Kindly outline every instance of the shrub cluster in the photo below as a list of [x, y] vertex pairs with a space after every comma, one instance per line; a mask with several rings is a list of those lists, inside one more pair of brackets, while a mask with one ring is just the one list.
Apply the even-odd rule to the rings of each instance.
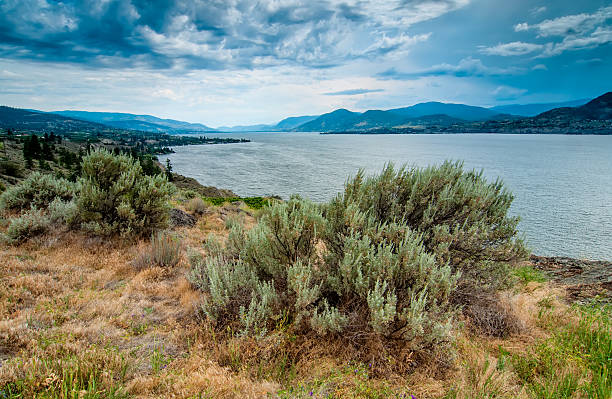
[[0, 195], [0, 211], [17, 211], [23, 215], [12, 219], [6, 234], [10, 242], [17, 243], [47, 231], [53, 226], [79, 227], [99, 235], [119, 234], [133, 236], [144, 236], [166, 227], [169, 210], [168, 202], [175, 189], [162, 175], [146, 176], [137, 160], [125, 155], [114, 155], [105, 150], [96, 150], [83, 158], [82, 167], [83, 173], [79, 181], [75, 183], [51, 175], [34, 172], [21, 182], [9, 188]]
[[24, 180], [18, 184], [9, 188], [0, 195], [0, 210], [3, 211], [9, 210], [14, 211], [25, 211], [32, 208], [46, 209], [56, 198], [65, 201], [71, 201], [77, 190], [75, 185], [67, 180], [55, 178], [51, 175], [37, 172], [33, 172]]
[[337, 334], [354, 341], [371, 338], [404, 343], [412, 350], [421, 352], [444, 348], [451, 340], [451, 327], [456, 308], [451, 302], [459, 286], [484, 283], [493, 285], [505, 262], [522, 255], [522, 243], [515, 239], [517, 220], [505, 215], [512, 199], [500, 182], [488, 183], [477, 173], [463, 171], [461, 164], [447, 162], [436, 168], [395, 170], [391, 164], [378, 176], [365, 178], [362, 171], [346, 184], [345, 191], [328, 204], [317, 205], [298, 197], [263, 208], [258, 224], [247, 232], [237, 223], [231, 227], [228, 239], [224, 247], [212, 239], [206, 243], [208, 257], [192, 256], [191, 282], [205, 293], [202, 306], [204, 315], [219, 327], [235, 326], [244, 334], [262, 336], [275, 327], [279, 320], [288, 320], [294, 330], [322, 335]]
[[82, 227], [99, 235], [109, 235], [118, 234], [130, 236], [144, 236], [167, 226], [169, 207], [168, 201], [176, 189], [163, 175], [149, 176], [145, 175], [138, 161], [127, 155], [114, 155], [103, 149], [94, 151], [83, 159], [82, 168], [82, 176], [79, 182], [81, 187], [77, 202], [79, 216], [82, 222]]

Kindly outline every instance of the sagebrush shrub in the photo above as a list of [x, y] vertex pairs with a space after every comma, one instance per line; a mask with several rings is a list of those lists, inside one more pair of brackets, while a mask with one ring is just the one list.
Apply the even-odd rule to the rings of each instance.
[[51, 224], [49, 219], [43, 211], [34, 208], [20, 216], [11, 219], [9, 226], [6, 232], [6, 236], [10, 244], [19, 244], [39, 235], [44, 234], [49, 230]]
[[16, 162], [8, 160], [0, 160], [0, 174], [2, 174], [13, 177], [23, 177], [24, 171], [22, 165]]
[[59, 198], [57, 198], [51, 202], [47, 210], [49, 221], [55, 225], [63, 225], [69, 227], [73, 227], [77, 225], [79, 220], [78, 208], [76, 203], [74, 200], [68, 201], [64, 201]]
[[138, 269], [142, 269], [148, 267], [158, 266], [163, 267], [173, 267], [179, 263], [181, 256], [181, 250], [182, 244], [180, 239], [165, 232], [159, 232], [153, 235], [152, 234], [150, 247], [139, 255], [133, 262], [134, 266]]
[[94, 151], [84, 158], [82, 164], [82, 176], [79, 181], [81, 186], [80, 194], [77, 200], [77, 205], [83, 228], [100, 235], [107, 235], [118, 234], [129, 236], [144, 236], [167, 226], [169, 207], [168, 201], [176, 189], [163, 175], [146, 176], [137, 160], [125, 155], [114, 155], [103, 149]]
[[426, 251], [436, 257], [438, 263], [451, 265], [453, 272], [461, 272], [457, 296], [469, 295], [473, 290], [498, 289], [510, 280], [507, 265], [511, 262], [525, 257], [527, 253], [522, 241], [517, 238], [518, 217], [509, 217], [508, 211], [513, 200], [512, 194], [506, 190], [500, 180], [490, 183], [484, 179], [482, 172], [464, 171], [462, 163], [446, 161], [442, 165], [423, 168], [401, 168], [397, 171], [392, 164], [387, 165], [380, 175], [368, 177], [361, 171], [346, 184], [345, 191], [332, 201], [327, 208], [331, 229], [330, 236], [338, 238], [347, 234], [347, 228], [341, 216], [351, 207], [356, 207], [381, 223], [399, 223], [420, 234]]
[[185, 207], [189, 212], [195, 215], [201, 216], [205, 213], [208, 207], [201, 197], [198, 196], [193, 198], [188, 201]]
[[387, 166], [380, 175], [367, 178], [360, 172], [346, 184], [345, 191], [327, 204], [318, 205], [298, 197], [263, 208], [259, 222], [246, 232], [239, 223], [231, 223], [229, 237], [223, 245], [210, 238], [206, 245], [207, 257], [193, 256], [190, 280], [195, 286], [204, 292], [202, 310], [206, 317], [219, 327], [238, 327], [243, 334], [262, 336], [275, 327], [279, 320], [286, 320], [295, 331], [310, 331], [319, 335], [338, 334], [354, 342], [370, 338], [404, 343], [411, 350], [423, 352], [448, 348], [453, 318], [457, 308], [452, 301], [462, 287], [499, 287], [506, 262], [519, 258], [525, 253], [522, 242], [515, 237], [518, 219], [506, 216], [512, 197], [499, 182], [487, 183], [480, 173], [464, 172], [461, 164], [447, 162], [440, 166], [423, 169], [394, 169], [392, 165]]
[[42, 174], [38, 172], [32, 172], [26, 179], [15, 185], [10, 187], [0, 195], [0, 210], [13, 210], [24, 211], [35, 207], [39, 209], [46, 209], [52, 201], [58, 198], [65, 201], [70, 201], [74, 196], [77, 190], [75, 184], [65, 179], [55, 177], [48, 174]]
[[319, 205], [295, 197], [287, 202], [264, 207], [259, 223], [247, 232], [235, 223], [224, 248], [212, 241], [207, 246], [209, 255], [206, 260], [194, 259], [191, 281], [206, 294], [202, 309], [209, 319], [222, 326], [238, 321], [244, 334], [264, 335], [282, 315], [288, 315], [295, 329], [313, 331], [318, 334], [341, 333], [347, 337], [381, 337], [407, 341], [416, 351], [450, 342], [450, 323], [452, 313], [447, 300], [456, 280], [449, 267], [437, 265], [434, 257], [425, 252], [419, 236], [394, 224], [382, 225], [357, 210], [347, 218], [353, 233], [343, 239], [344, 254], [335, 253], [328, 236], [328, 224]]

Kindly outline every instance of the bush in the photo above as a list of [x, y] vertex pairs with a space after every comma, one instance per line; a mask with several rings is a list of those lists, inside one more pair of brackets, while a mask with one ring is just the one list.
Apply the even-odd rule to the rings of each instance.
[[41, 211], [34, 208], [18, 217], [12, 219], [6, 233], [9, 243], [14, 244], [19, 244], [24, 242], [31, 238], [44, 234], [50, 229], [50, 222], [47, 216]]
[[507, 191], [500, 180], [488, 184], [481, 172], [464, 172], [462, 163], [446, 161], [441, 165], [421, 169], [404, 167], [396, 171], [392, 164], [387, 165], [379, 176], [365, 178], [362, 170], [346, 184], [345, 192], [332, 201], [327, 210], [331, 229], [330, 236], [338, 239], [348, 234], [349, 230], [343, 217], [353, 206], [382, 223], [400, 223], [420, 235], [426, 252], [434, 255], [438, 263], [451, 265], [452, 271], [461, 275], [454, 299], [459, 303], [466, 304], [473, 293], [485, 290], [494, 291], [510, 283], [511, 277], [508, 268], [509, 263], [527, 257], [527, 252], [522, 241], [517, 236], [518, 217], [509, 217], [507, 213], [513, 199], [512, 194]]
[[38, 172], [34, 172], [24, 180], [16, 185], [9, 188], [0, 195], [0, 210], [26, 210], [31, 208], [46, 209], [52, 201], [58, 198], [62, 200], [69, 201], [74, 197], [76, 189], [75, 184], [63, 179], [59, 179], [47, 174], [42, 174]]
[[72, 227], [77, 225], [79, 220], [78, 209], [75, 200], [68, 201], [64, 201], [59, 198], [57, 198], [51, 202], [48, 208], [48, 217], [50, 222], [55, 225], [64, 225], [68, 227]]
[[82, 223], [82, 227], [99, 235], [121, 234], [127, 236], [144, 236], [167, 226], [169, 208], [168, 201], [176, 188], [161, 175], [151, 176], [145, 176], [139, 163], [131, 157], [124, 155], [115, 156], [103, 149], [94, 151], [84, 158], [82, 164], [81, 191], [77, 201], [77, 205]]
[[181, 254], [181, 241], [177, 238], [163, 232], [159, 232], [151, 237], [151, 247], [146, 251], [140, 254], [133, 262], [134, 266], [138, 269], [143, 269], [147, 267], [157, 266], [166, 267], [173, 267], [179, 263]]
[[479, 172], [463, 172], [461, 164], [448, 162], [438, 167], [395, 171], [391, 164], [379, 175], [365, 179], [362, 171], [346, 184], [344, 192], [327, 204], [320, 206], [297, 197], [263, 208], [258, 225], [245, 232], [239, 223], [233, 223], [225, 246], [211, 240], [207, 242], [207, 258], [192, 256], [191, 282], [204, 293], [202, 308], [204, 315], [220, 328], [238, 328], [242, 334], [262, 336], [275, 327], [279, 320], [286, 320], [294, 331], [321, 335], [336, 334], [352, 343], [372, 339], [385, 343], [401, 342], [404, 348], [421, 354], [450, 349], [452, 322], [457, 308], [452, 299], [464, 299], [467, 287], [485, 287], [492, 290], [500, 287], [507, 262], [521, 257], [525, 252], [521, 242], [515, 238], [518, 219], [506, 216], [512, 197], [503, 187], [501, 182], [487, 183]]
[[199, 197], [195, 197], [190, 200], [186, 205], [186, 209], [192, 214], [201, 216], [205, 213], [208, 207], [204, 201]]
[[19, 163], [12, 161], [6, 160], [2, 160], [0, 163], [0, 174], [7, 175], [13, 177], [23, 177], [23, 167]]
[[375, 337], [405, 341], [414, 350], [432, 350], [450, 342], [450, 323], [453, 313], [447, 302], [456, 280], [449, 267], [437, 265], [434, 257], [425, 252], [419, 236], [394, 224], [384, 225], [356, 210], [346, 221], [352, 224], [352, 233], [343, 239], [342, 253], [336, 251], [326, 234], [328, 222], [323, 216], [321, 207], [295, 197], [287, 202], [263, 208], [260, 222], [247, 233], [237, 224], [233, 225], [225, 249], [212, 241], [208, 243], [209, 257], [204, 261], [194, 257], [191, 281], [206, 294], [202, 308], [207, 317], [221, 327], [238, 322], [243, 334], [262, 335], [275, 326], [276, 320], [286, 316], [296, 330], [308, 330], [320, 335], [337, 333], [353, 340]]

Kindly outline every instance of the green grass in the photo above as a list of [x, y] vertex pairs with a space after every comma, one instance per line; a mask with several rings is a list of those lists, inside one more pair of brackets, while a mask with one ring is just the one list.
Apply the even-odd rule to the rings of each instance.
[[19, 399], [23, 398], [44, 399], [126, 399], [130, 396], [119, 386], [113, 386], [109, 388], [103, 387], [101, 381], [101, 370], [91, 371], [89, 374], [85, 373], [78, 367], [62, 370], [61, 377], [55, 375], [51, 375], [44, 380], [35, 382], [27, 379], [19, 380], [8, 384], [0, 388], [0, 399]]
[[590, 399], [609, 399], [612, 395], [612, 379], [609, 372], [612, 367], [612, 325], [610, 315], [611, 309], [609, 305], [597, 305], [575, 308], [581, 318], [576, 322], [553, 328], [552, 336], [536, 345], [530, 352], [524, 355], [515, 355], [510, 359], [513, 369], [520, 381], [526, 386], [533, 397], [540, 399], [555, 399], [572, 398], [581, 393]]
[[547, 280], [546, 275], [542, 272], [530, 266], [521, 266], [513, 270], [513, 274], [518, 280], [521, 284], [525, 285], [531, 282], [543, 282]]
[[202, 198], [213, 205], [217, 206], [221, 205], [225, 203], [234, 203], [240, 201], [244, 202], [248, 206], [253, 209], [260, 209], [265, 206], [269, 205], [270, 201], [268, 198], [260, 197], [207, 197]]
[[403, 399], [409, 399], [414, 398], [408, 390], [401, 390], [393, 389], [386, 383], [381, 383], [371, 378], [369, 366], [362, 363], [349, 363], [348, 365], [334, 370], [327, 376], [288, 387], [276, 393], [278, 398], [282, 399], [297, 398], [331, 398], [345, 397], [348, 391], [353, 398], [374, 399], [382, 399], [386, 398]]

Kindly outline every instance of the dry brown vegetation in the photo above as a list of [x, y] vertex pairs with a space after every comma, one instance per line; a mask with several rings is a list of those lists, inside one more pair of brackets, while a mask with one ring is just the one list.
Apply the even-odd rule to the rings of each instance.
[[[532, 282], [501, 295], [500, 306], [517, 320], [513, 334], [499, 338], [471, 333], [468, 322], [456, 331], [457, 358], [454, 367], [441, 373], [434, 365], [405, 374], [370, 369], [366, 363], [352, 363], [350, 350], [337, 341], [287, 335], [280, 327], [273, 336], [260, 341], [232, 336], [231, 331], [220, 335], [196, 317], [201, 294], [192, 288], [186, 277], [189, 268], [185, 253], [176, 267], [135, 268], [131, 263], [149, 244], [143, 241], [133, 245], [111, 240], [93, 239], [74, 233], [66, 233], [61, 237], [48, 235], [19, 246], [1, 246], [0, 251], [0, 387], [20, 386], [25, 397], [61, 397], [62, 388], [72, 380], [94, 381], [101, 395], [84, 397], [192, 398], [327, 397], [393, 397], [440, 398], [451, 392], [458, 398], [496, 397], [505, 398], [529, 398], [528, 391], [510, 367], [500, 367], [500, 362], [507, 362], [508, 354], [520, 354], [548, 335], [547, 325], [560, 320], [567, 323], [567, 306], [559, 299], [563, 292], [547, 283]], [[200, 219], [195, 227], [178, 229], [173, 233], [182, 240], [183, 246], [201, 250], [204, 239], [211, 233], [222, 237], [227, 235], [223, 213], [218, 207]], [[242, 215], [247, 226], [253, 224], [252, 217]], [[551, 310], [542, 317], [542, 307]], [[410, 352], [404, 359], [410, 363]]]

